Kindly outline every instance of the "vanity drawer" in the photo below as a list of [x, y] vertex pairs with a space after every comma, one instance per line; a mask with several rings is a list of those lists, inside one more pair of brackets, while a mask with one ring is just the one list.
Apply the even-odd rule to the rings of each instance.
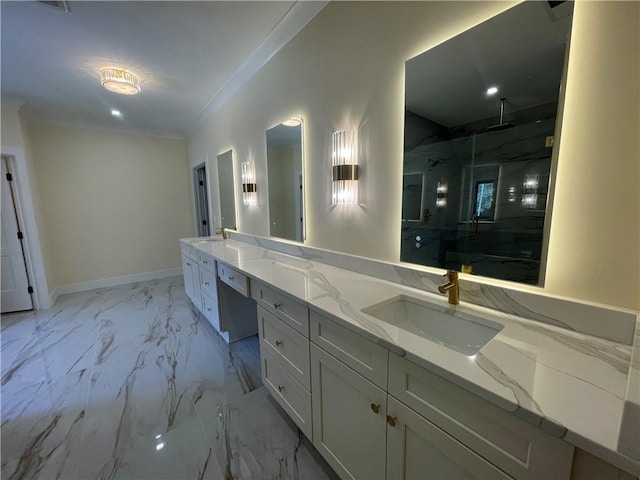
[[197, 260], [197, 256], [195, 248], [189, 245], [182, 243], [181, 244], [181, 253], [186, 256], [191, 258], [192, 259]]
[[217, 297], [208, 292], [203, 290], [202, 295], [202, 313], [217, 331], [220, 331], [219, 313], [218, 306]]
[[235, 269], [218, 261], [217, 267], [218, 275], [222, 281], [246, 297], [249, 297], [249, 280], [247, 276]]
[[263, 350], [261, 355], [263, 383], [276, 400], [308, 438], [312, 439], [311, 394], [284, 369], [273, 357], [268, 351]]
[[215, 261], [213, 257], [203, 252], [198, 252], [198, 262], [202, 268], [212, 270], [210, 271], [215, 272]]
[[327, 318], [314, 311], [310, 311], [310, 339], [317, 345], [381, 388], [387, 390], [388, 358], [389, 353], [387, 349], [373, 342]]
[[299, 382], [308, 390], [310, 390], [310, 373], [309, 340], [305, 337], [260, 306], [258, 306], [258, 325], [261, 351], [268, 350], [279, 363]]
[[389, 353], [389, 394], [396, 398], [454, 437], [459, 441], [507, 473], [519, 479], [536, 479], [543, 478], [566, 479], [570, 477], [574, 447], [560, 439], [552, 436], [443, 378], [397, 355]]
[[217, 298], [216, 279], [216, 274], [208, 269], [202, 268], [200, 269], [201, 285], [201, 289], [203, 293], [207, 293]]
[[275, 315], [287, 324], [305, 336], [309, 337], [309, 312], [306, 306], [258, 282], [253, 282], [252, 295], [259, 305], [266, 309], [269, 312]]

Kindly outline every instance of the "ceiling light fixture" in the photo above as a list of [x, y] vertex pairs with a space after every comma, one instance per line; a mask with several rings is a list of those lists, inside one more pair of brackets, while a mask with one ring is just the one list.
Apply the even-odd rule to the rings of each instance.
[[487, 88], [486, 94], [490, 96], [490, 95], [494, 95], [498, 92], [498, 88], [494, 86]]
[[119, 69], [103, 69], [101, 72], [101, 85], [106, 89], [112, 92], [125, 95], [134, 95], [140, 93], [140, 85], [136, 75], [127, 71]]
[[112, 111], [111, 109], [111, 114], [114, 116], [120, 117], [122, 115], [120, 111], [115, 109], [113, 109]]

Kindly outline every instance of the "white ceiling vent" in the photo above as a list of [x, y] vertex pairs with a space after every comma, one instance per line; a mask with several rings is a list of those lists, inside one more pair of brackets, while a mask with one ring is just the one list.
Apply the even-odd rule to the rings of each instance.
[[55, 1], [37, 0], [37, 3], [49, 6], [58, 9], [62, 10], [67, 13], [70, 13], [70, 6], [68, 1], [64, 0]]

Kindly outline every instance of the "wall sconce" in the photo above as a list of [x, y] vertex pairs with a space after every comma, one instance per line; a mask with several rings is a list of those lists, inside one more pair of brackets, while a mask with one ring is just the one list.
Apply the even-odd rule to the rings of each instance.
[[357, 145], [357, 131], [337, 131], [332, 134], [332, 154], [331, 158], [332, 174], [332, 204], [353, 204], [358, 203], [358, 187], [359, 171]]
[[448, 191], [448, 184], [443, 181], [438, 181], [436, 191], [437, 196], [436, 199], [436, 207], [440, 208], [441, 207], [446, 207], [447, 203]]
[[242, 170], [243, 204], [246, 205], [257, 205], [257, 189], [254, 165], [249, 162], [243, 162], [241, 166]]
[[526, 208], [534, 208], [537, 206], [538, 198], [538, 193], [539, 179], [538, 175], [526, 175], [523, 184], [523, 188], [522, 205]]

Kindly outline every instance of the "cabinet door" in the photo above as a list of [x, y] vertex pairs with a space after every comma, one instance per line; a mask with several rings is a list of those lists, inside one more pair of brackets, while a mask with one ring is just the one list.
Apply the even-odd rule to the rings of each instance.
[[391, 480], [423, 480], [496, 479], [511, 479], [506, 474], [473, 452], [420, 415], [390, 396], [388, 402], [387, 451], [387, 478]]
[[218, 332], [222, 331], [221, 330], [219, 319], [219, 309], [217, 299], [217, 297], [210, 294], [211, 293], [202, 289], [202, 312], [205, 317]]
[[331, 355], [312, 344], [311, 349], [313, 424], [313, 444], [342, 479], [381, 479], [385, 478], [386, 393], [382, 390]]
[[194, 261], [183, 254], [182, 259], [183, 272], [185, 293], [192, 301], [194, 297], [194, 290], [193, 267]]
[[200, 267], [195, 261], [189, 260], [189, 263], [191, 263], [191, 282], [193, 291], [193, 295], [192, 300], [196, 307], [202, 311], [202, 295], [201, 290]]

